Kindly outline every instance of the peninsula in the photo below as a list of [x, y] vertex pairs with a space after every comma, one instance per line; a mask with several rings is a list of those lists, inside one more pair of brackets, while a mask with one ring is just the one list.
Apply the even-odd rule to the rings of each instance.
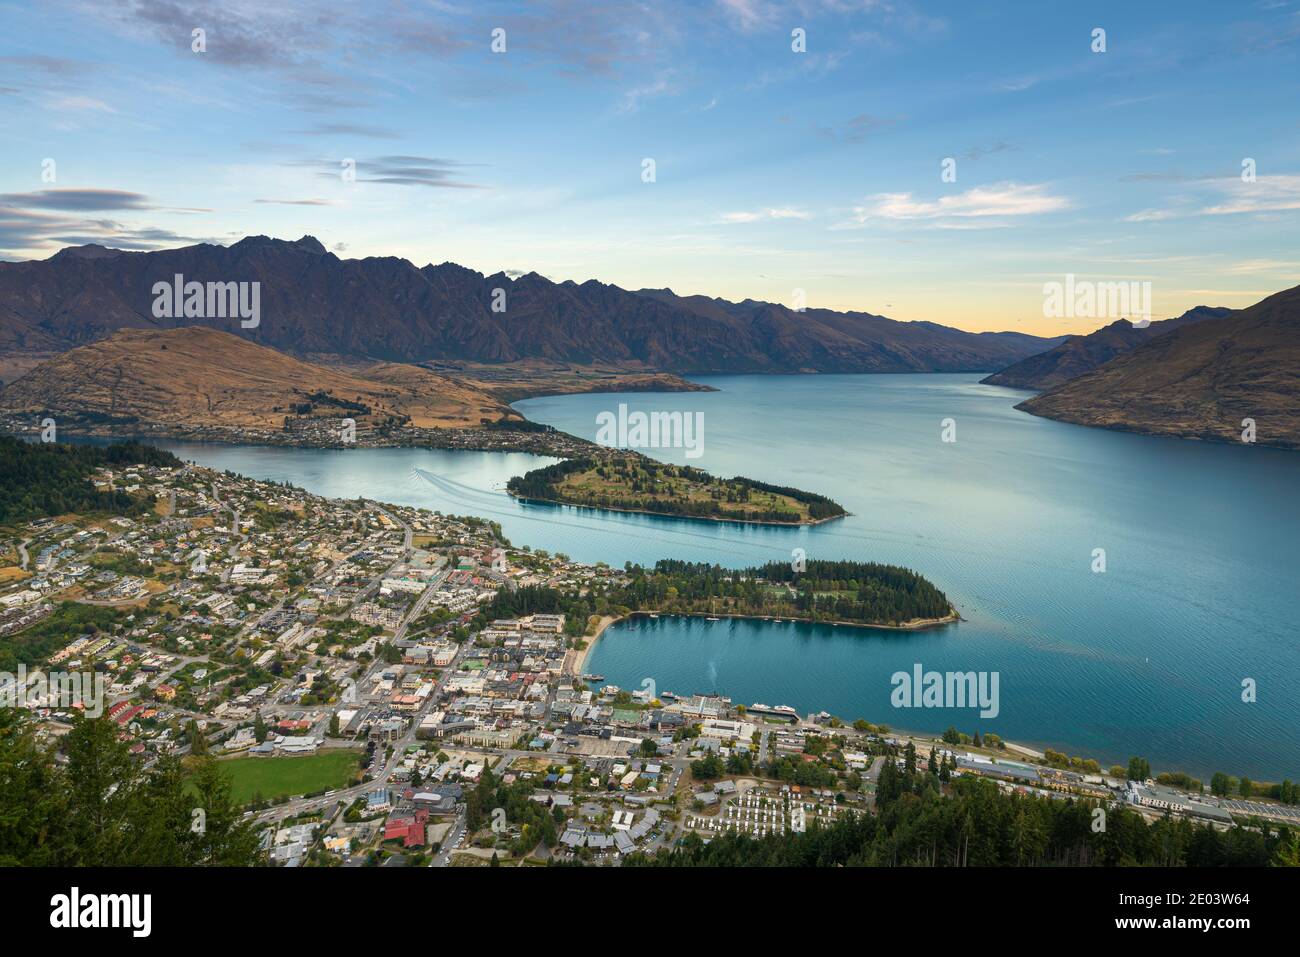
[[598, 508], [607, 510], [755, 524], [812, 525], [842, 517], [848, 513], [837, 502], [818, 494], [741, 477], [723, 479], [697, 468], [662, 463], [637, 453], [613, 452], [595, 456], [570, 459], [512, 478], [506, 488], [511, 495], [524, 500]]

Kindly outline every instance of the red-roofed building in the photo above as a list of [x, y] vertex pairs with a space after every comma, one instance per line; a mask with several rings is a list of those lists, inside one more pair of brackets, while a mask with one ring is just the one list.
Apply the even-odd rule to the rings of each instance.
[[386, 825], [384, 840], [401, 840], [404, 847], [416, 847], [423, 846], [426, 841], [428, 810], [421, 809], [413, 812], [404, 812], [392, 815]]
[[108, 709], [107, 716], [113, 720], [117, 720], [118, 716], [125, 712], [132, 707], [130, 701], [123, 700], [113, 705]]
[[141, 712], [145, 708], [141, 705], [133, 705], [124, 710], [120, 711], [115, 715], [111, 715], [112, 719], [121, 726], [125, 726]]

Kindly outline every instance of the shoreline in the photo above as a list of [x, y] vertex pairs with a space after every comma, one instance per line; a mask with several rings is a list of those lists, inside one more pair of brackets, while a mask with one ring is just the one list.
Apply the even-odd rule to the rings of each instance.
[[[362, 432], [354, 443], [343, 443], [333, 436], [309, 435], [297, 436], [272, 430], [251, 429], [243, 431], [228, 427], [187, 429], [180, 427], [127, 430], [81, 428], [60, 425], [60, 434], [71, 440], [110, 444], [121, 442], [152, 444], [163, 442], [187, 443], [230, 447], [283, 448], [313, 451], [406, 448], [448, 451], [524, 453], [564, 460], [587, 452], [592, 444], [562, 431], [543, 432], [520, 430], [472, 428], [412, 429], [378, 438]], [[36, 433], [0, 416], [0, 433], [25, 440]]]
[[820, 519], [811, 519], [807, 521], [785, 522], [757, 519], [732, 518], [700, 515], [691, 515], [598, 505], [518, 495], [507, 490], [507, 494], [512, 498], [522, 503], [530, 502], [556, 506], [563, 506], [638, 515], [643, 515], [681, 520], [789, 528], [811, 527], [848, 517], [851, 513], [846, 511], [841, 514]]
[[[637, 611], [621, 616], [602, 616], [594, 635], [584, 638], [587, 642], [586, 648], [579, 652], [572, 678], [577, 679], [587, 671], [587, 663], [598, 641], [611, 626], [620, 622], [640, 617], [648, 617], [652, 614], [679, 617], [707, 618], [709, 616], [643, 611]], [[892, 630], [919, 630], [962, 621], [960, 614], [954, 611], [954, 618], [924, 620], [930, 623], [905, 626], [880, 626], [845, 623], [853, 627], [876, 628], [888, 628]], [[1003, 739], [1007, 751], [1015, 753], [1012, 758], [1017, 756], [1041, 762], [1045, 756], [1043, 751], [1027, 745]], [[941, 743], [941, 735], [937, 732], [925, 732], [906, 729], [890, 724], [889, 733], [915, 739]], [[756, 620], [774, 620], [770, 617], [744, 615], [719, 615], [715, 618], [740, 618]], [[827, 622], [812, 622], [802, 619], [792, 619], [800, 622], [814, 624], [830, 624]], [[804, 720], [801, 716], [796, 723], [801, 725]]]
[[[588, 643], [575, 664], [575, 678], [586, 672], [586, 664], [597, 642], [608, 628], [620, 622], [637, 618], [657, 616], [709, 619], [737, 619], [776, 622], [776, 616], [767, 616], [731, 613], [710, 616], [700, 613], [663, 612], [639, 610], [622, 616], [603, 616], [594, 634], [590, 637], [582, 636]], [[779, 619], [783, 623], [787, 621], [806, 624], [842, 626], [853, 628], [876, 629], [896, 631], [922, 631], [960, 622], [964, 620], [954, 608], [952, 615], [934, 619], [916, 619], [900, 625], [874, 624], [839, 621], [815, 621], [803, 618]]]
[[603, 616], [595, 632], [591, 637], [582, 636], [587, 643], [585, 648], [578, 652], [578, 659], [575, 663], [575, 671], [573, 677], [579, 679], [582, 674], [586, 672], [586, 664], [598, 640], [609, 627], [618, 622], [625, 620], [632, 616]]

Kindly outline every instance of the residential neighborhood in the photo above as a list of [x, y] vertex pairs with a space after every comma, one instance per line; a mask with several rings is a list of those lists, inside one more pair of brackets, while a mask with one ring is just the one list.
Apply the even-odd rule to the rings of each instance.
[[103, 700], [68, 703], [51, 680], [45, 698], [26, 699], [48, 740], [68, 732], [78, 710], [102, 709], [141, 761], [200, 752], [219, 757], [271, 863], [284, 866], [481, 866], [572, 861], [605, 865], [725, 834], [782, 837], [872, 806], [885, 763], [904, 770], [927, 762], [939, 777], [980, 776], [1007, 790], [1125, 804], [1152, 819], [1170, 812], [1231, 828], [1234, 813], [1300, 824], [1294, 805], [1224, 801], [1070, 762], [953, 731], [942, 740], [778, 706], [739, 704], [724, 696], [623, 689], [583, 671], [585, 648], [600, 623], [540, 612], [496, 618], [491, 609], [530, 588], [593, 596], [618, 583], [624, 571], [509, 546], [490, 522], [370, 501], [330, 500], [293, 488], [199, 468], [144, 466], [96, 472], [97, 488], [132, 490], [154, 504], [140, 515], [33, 520], [11, 548], [25, 560], [0, 591], [0, 632], [15, 636], [27, 677], [86, 672], [101, 678]]

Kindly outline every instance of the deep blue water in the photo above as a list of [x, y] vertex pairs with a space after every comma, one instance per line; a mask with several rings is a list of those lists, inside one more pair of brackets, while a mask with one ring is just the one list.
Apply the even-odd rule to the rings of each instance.
[[[262, 478], [286, 480], [326, 495], [370, 497], [493, 518], [513, 541], [613, 564], [677, 557], [739, 565], [789, 556], [796, 546], [812, 557], [878, 560], [912, 566], [948, 592], [966, 621], [931, 632], [905, 634], [803, 625], [662, 619], [617, 625], [600, 640], [588, 666], [633, 689], [646, 677], [678, 693], [716, 689], [740, 702], [764, 701], [923, 731], [952, 725], [1111, 761], [1144, 754], [1159, 768], [1246, 773], [1258, 779], [1300, 778], [1300, 656], [1294, 619], [1300, 587], [1300, 455], [1258, 448], [1151, 438], [1054, 423], [1012, 409], [1025, 393], [979, 384], [975, 375], [707, 377], [714, 393], [564, 396], [517, 403], [527, 417], [594, 439], [597, 413], [626, 402], [633, 410], [698, 411], [704, 415], [704, 455], [689, 462], [723, 475], [740, 474], [828, 494], [854, 514], [844, 520], [804, 529], [746, 527], [515, 503], [501, 492], [507, 477], [548, 461], [534, 456], [404, 450], [320, 450], [172, 445], [184, 457]], [[893, 709], [888, 678], [920, 661], [927, 670], [999, 671], [1001, 715], [979, 720], [972, 711]], [[957, 442], [941, 443], [941, 419], [956, 419]], [[1240, 701], [1244, 678], [1257, 682], [1258, 701]], [[1095, 548], [1106, 549], [1106, 572], [1092, 572]], [[655, 457], [686, 463], [682, 450], [662, 450]]]

